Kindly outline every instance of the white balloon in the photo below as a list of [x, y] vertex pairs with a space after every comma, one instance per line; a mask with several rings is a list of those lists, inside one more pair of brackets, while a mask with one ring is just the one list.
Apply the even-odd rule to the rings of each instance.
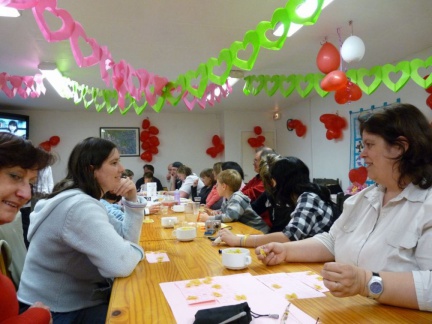
[[364, 43], [361, 38], [360, 38], [356, 36], [349, 36], [344, 42], [341, 48], [340, 54], [344, 61], [348, 63], [360, 61], [363, 57], [365, 53], [365, 47]]

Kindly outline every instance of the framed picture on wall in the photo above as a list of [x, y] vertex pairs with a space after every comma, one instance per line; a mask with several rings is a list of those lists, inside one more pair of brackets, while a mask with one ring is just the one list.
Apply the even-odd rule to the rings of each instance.
[[100, 137], [111, 141], [116, 144], [117, 148], [119, 149], [120, 155], [126, 157], [139, 156], [139, 133], [140, 129], [133, 127], [100, 127]]

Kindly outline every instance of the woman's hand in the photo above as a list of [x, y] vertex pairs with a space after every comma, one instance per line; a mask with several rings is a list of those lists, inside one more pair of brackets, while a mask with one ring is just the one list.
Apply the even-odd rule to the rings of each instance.
[[344, 297], [353, 296], [358, 294], [367, 295], [366, 278], [366, 270], [352, 265], [345, 264], [334, 262], [329, 262], [324, 264], [321, 274], [324, 279], [324, 284], [335, 297]]
[[204, 222], [209, 219], [210, 216], [207, 213], [203, 212], [199, 214], [199, 221]]
[[223, 242], [230, 246], [240, 246], [240, 238], [227, 229], [221, 229], [219, 232], [219, 236]]
[[121, 178], [119, 187], [115, 190], [113, 192], [117, 195], [124, 197], [127, 200], [132, 202], [136, 202], [137, 200], [137, 193], [135, 185], [131, 179], [127, 178]]
[[149, 213], [151, 214], [155, 214], [159, 213], [160, 209], [160, 204], [154, 204], [148, 207], [149, 209]]
[[279, 264], [286, 261], [287, 257], [287, 248], [286, 243], [277, 243], [269, 243], [265, 245], [257, 247], [255, 251], [259, 260], [261, 260], [264, 264], [269, 265], [274, 265]]

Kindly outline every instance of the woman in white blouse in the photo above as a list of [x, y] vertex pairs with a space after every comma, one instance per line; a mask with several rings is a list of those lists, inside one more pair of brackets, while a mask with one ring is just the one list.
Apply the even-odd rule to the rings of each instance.
[[367, 116], [359, 122], [364, 147], [361, 155], [368, 170], [368, 177], [377, 183], [346, 200], [342, 214], [327, 233], [323, 233], [302, 241], [283, 243], [269, 243], [256, 249], [257, 256], [265, 264], [272, 265], [284, 262], [326, 262], [322, 271], [325, 285], [335, 297], [345, 297], [360, 294], [374, 299], [381, 303], [391, 305], [428, 311], [432, 310], [432, 129], [424, 115], [414, 106], [407, 104], [394, 104], [382, 111]]

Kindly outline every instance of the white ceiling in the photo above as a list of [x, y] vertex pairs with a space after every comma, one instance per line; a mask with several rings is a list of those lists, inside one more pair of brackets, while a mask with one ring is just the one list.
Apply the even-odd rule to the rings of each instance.
[[[260, 21], [270, 21], [275, 8], [285, 5], [286, 1], [276, 0], [176, 0], [138, 0], [130, 1], [96, 0], [89, 1], [79, 0], [72, 1], [58, 0], [57, 7], [67, 10], [75, 20], [81, 23], [88, 37], [94, 38], [101, 45], [106, 45], [115, 61], [125, 60], [136, 69], [141, 68], [172, 80], [190, 70], [194, 70], [211, 57], [217, 57], [221, 49], [228, 48], [233, 41], [242, 40], [246, 31], [253, 30]], [[362, 61], [348, 65], [347, 69], [394, 63], [432, 46], [431, 28], [432, 24], [432, 0], [335, 0], [322, 13], [315, 25], [304, 27], [287, 41], [280, 51], [261, 50], [253, 70], [245, 74], [298, 74], [317, 73], [316, 56], [325, 37], [336, 46], [340, 45], [337, 29], [339, 28], [342, 41], [352, 33], [348, 21], [353, 20], [353, 33], [363, 39], [366, 47], [366, 54]], [[101, 88], [106, 88], [101, 79], [98, 66], [79, 68], [75, 61], [68, 41], [49, 43], [43, 37], [30, 10], [23, 10], [20, 19], [0, 18], [0, 71], [13, 75], [33, 75], [39, 72], [37, 67], [40, 62], [55, 62], [61, 69], [64, 75], [80, 83]], [[205, 109], [209, 111], [241, 109], [271, 111], [277, 106], [287, 107], [302, 100], [296, 92], [287, 98], [277, 95], [270, 97], [263, 93], [257, 96], [245, 96], [242, 90], [244, 82], [240, 81], [234, 87], [234, 92], [220, 103]], [[36, 108], [41, 109], [84, 110], [83, 104], [75, 105], [72, 101], [59, 98], [53, 89], [46, 82], [47, 94], [36, 99], [9, 98], [0, 90], [0, 105], [14, 106], [18, 109]], [[167, 105], [161, 111], [188, 111], [181, 102], [175, 107]], [[203, 111], [197, 106], [193, 112]]]

